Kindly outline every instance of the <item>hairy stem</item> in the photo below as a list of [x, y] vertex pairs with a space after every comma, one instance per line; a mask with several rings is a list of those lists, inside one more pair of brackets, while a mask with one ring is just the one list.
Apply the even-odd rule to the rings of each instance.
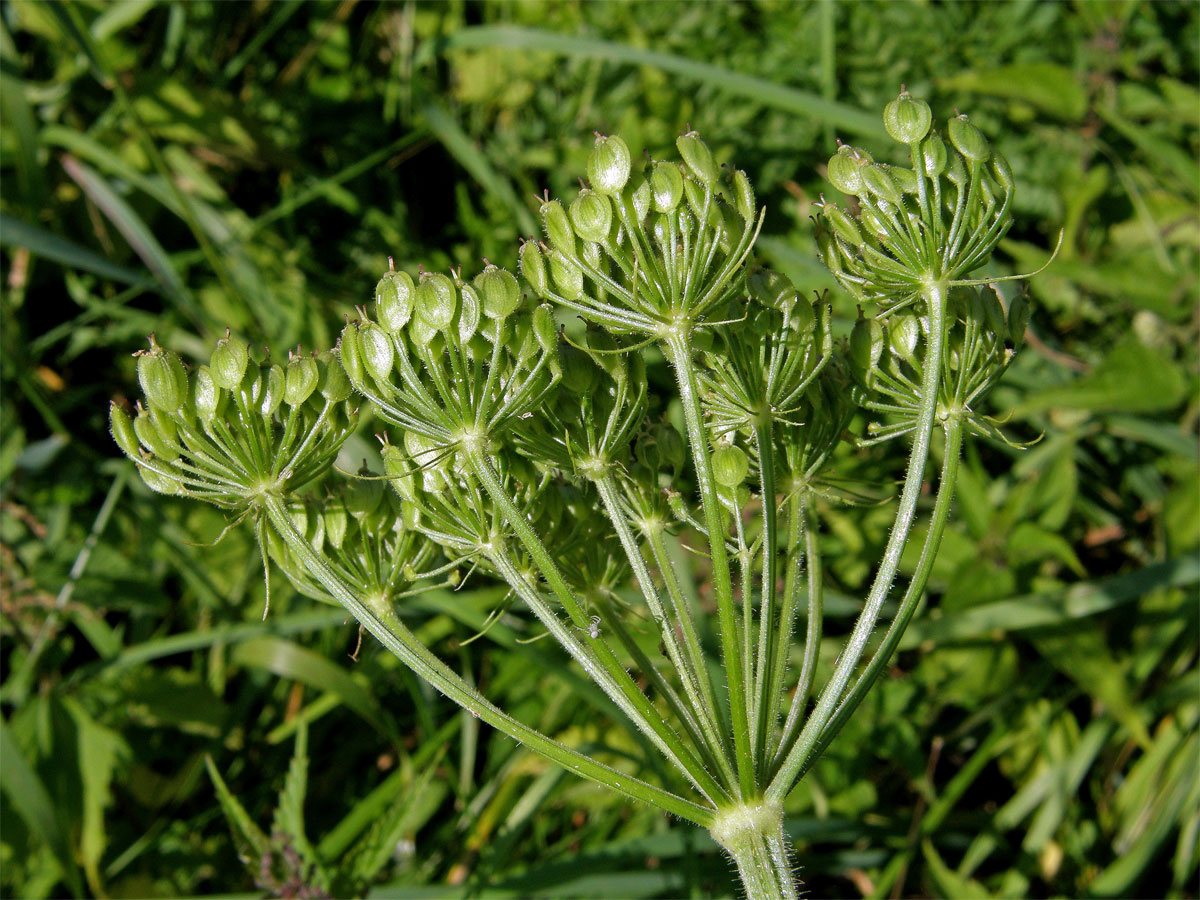
[[844, 695], [852, 675], [865, 649], [885, 598], [895, 579], [901, 555], [911, 529], [929, 455], [930, 441], [937, 410], [945, 332], [946, 285], [941, 281], [929, 285], [924, 294], [929, 317], [926, 352], [923, 362], [922, 392], [912, 449], [895, 519], [880, 566], [865, 603], [840, 659], [813, 712], [766, 791], [768, 799], [781, 800], [794, 784], [804, 760], [811, 751]]
[[389, 650], [417, 674], [453, 701], [532, 750], [582, 777], [705, 827], [711, 824], [715, 814], [704, 806], [624, 774], [559, 743], [500, 711], [420, 642], [389, 608], [371, 608], [349, 588], [297, 530], [282, 500], [268, 495], [261, 503], [272, 526], [311, 575], [373, 635]]
[[719, 736], [719, 723], [714, 709], [706, 705], [699, 689], [697, 676], [682, 652], [679, 638], [666, 613], [635, 536], [621, 508], [614, 479], [611, 474], [605, 474], [594, 481], [608, 516], [616, 532], [652, 615], [659, 626], [659, 632], [669, 659], [675, 669], [691, 708], [691, 718], [699, 727], [702, 735], [693, 735], [693, 739], [702, 748], [730, 787], [734, 784], [733, 770]]
[[752, 797], [756, 791], [753, 753], [751, 743], [739, 624], [735, 613], [730, 569], [725, 543], [725, 525], [712, 471], [710, 447], [702, 418], [696, 375], [692, 364], [690, 343], [687, 337], [675, 336], [665, 342], [666, 351], [675, 373], [684, 415], [706, 527], [708, 532], [712, 567], [712, 586], [716, 595], [723, 660], [727, 681], [739, 784], [743, 798]]
[[[715, 802], [726, 792], [679, 737], [633, 680], [603, 637], [589, 642], [595, 653], [580, 644], [552, 610], [548, 608], [534, 590], [516, 573], [514, 578], [503, 572], [505, 578], [539, 616], [546, 626], [631, 721], [659, 747], [660, 751], [708, 797]], [[554, 595], [563, 605], [575, 625], [580, 628], [587, 627], [587, 615], [563, 578], [554, 560], [523, 514], [506, 492], [488, 457], [482, 451], [474, 450], [467, 453], [474, 474], [541, 573]]]
[[797, 777], [802, 777], [838, 734], [878, 678], [899, 644], [915, 612], [928, 581], [950, 513], [961, 455], [963, 436], [963, 422], [956, 414], [950, 417], [945, 426], [945, 448], [938, 489], [928, 533], [915, 571], [895, 616], [873, 656], [821, 734], [818, 742], [801, 767]]

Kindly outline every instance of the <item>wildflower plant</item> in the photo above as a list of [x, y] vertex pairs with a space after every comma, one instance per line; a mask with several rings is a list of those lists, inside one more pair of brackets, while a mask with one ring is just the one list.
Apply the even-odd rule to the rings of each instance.
[[[113, 406], [112, 433], [152, 489], [214, 502], [255, 523], [263, 550], [304, 593], [341, 604], [416, 673], [483, 720], [578, 775], [707, 828], [732, 858], [750, 898], [798, 896], [783, 824], [782, 802], [848, 720], [893, 653], [921, 598], [948, 516], [965, 431], [1000, 437], [996, 424], [977, 411], [1021, 344], [1028, 309], [1020, 298], [1006, 310], [973, 274], [1008, 229], [1014, 183], [1010, 168], [963, 115], [936, 132], [928, 105], [904, 92], [885, 111], [886, 130], [908, 150], [911, 168], [878, 164], [863, 150], [841, 146], [827, 169], [851, 209], [824, 202], [818, 224], [822, 258], [864, 308], [847, 339], [835, 340], [831, 309], [758, 262], [753, 250], [764, 217], [746, 173], [719, 165], [692, 131], [678, 138], [679, 160], [636, 162], [620, 137], [599, 135], [587, 165], [588, 185], [567, 203], [545, 196], [540, 211], [545, 235], [521, 245], [519, 276], [488, 263], [479, 275], [385, 272], [372, 305], [346, 326], [335, 350], [271, 365], [228, 336], [190, 376], [175, 355], [155, 345], [137, 361], [146, 403], [133, 417]], [[498, 578], [669, 764], [674, 783], [652, 784], [547, 737], [498, 708], [418, 640], [400, 615], [407, 592], [467, 570]], [[891, 531], [855, 625], [826, 682], [818, 683], [823, 588], [816, 499], [836, 490], [829, 463], [859, 413], [872, 420], [861, 443], [907, 438], [910, 450]], [[944, 444], [936, 492], [915, 571], [869, 659], [863, 662], [910, 537], [936, 431]], [[382, 474], [345, 479], [332, 464], [365, 402], [385, 424]], [[645, 354], [653, 347], [668, 361], [684, 427], [677, 431], [651, 402]], [[669, 535], [681, 532], [700, 558], [710, 604], [702, 605], [669, 549]], [[583, 334], [570, 339], [559, 324], [566, 315], [584, 319]]]

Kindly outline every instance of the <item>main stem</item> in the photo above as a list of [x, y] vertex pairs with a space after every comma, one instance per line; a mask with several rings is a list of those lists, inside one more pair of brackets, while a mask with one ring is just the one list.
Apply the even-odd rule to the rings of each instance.
[[712, 836], [729, 854], [736, 866], [748, 900], [798, 900], [797, 887], [791, 864], [787, 837], [783, 827], [782, 809], [777, 803], [762, 801], [723, 809], [718, 812], [710, 829]]

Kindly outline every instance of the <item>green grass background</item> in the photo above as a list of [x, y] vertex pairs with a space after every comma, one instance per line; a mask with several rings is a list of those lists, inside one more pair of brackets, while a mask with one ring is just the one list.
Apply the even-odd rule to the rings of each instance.
[[[389, 255], [405, 268], [514, 264], [518, 237], [536, 231], [534, 193], [572, 191], [596, 131], [621, 133], [636, 152], [665, 153], [687, 123], [752, 177], [768, 213], [760, 255], [808, 291], [835, 287], [816, 262], [811, 215], [837, 137], [889, 158], [878, 112], [904, 82], [943, 117], [965, 110], [1011, 161], [1019, 185], [1015, 224], [989, 271], [1004, 274], [1036, 268], [1063, 233], [1062, 253], [1031, 285], [1033, 335], [991, 404], [1015, 439], [1044, 438], [1025, 452], [976, 440], [968, 446], [955, 517], [932, 580], [932, 594], [889, 674], [786, 806], [802, 874], [813, 897], [1196, 897], [1200, 837], [1197, 402], [1200, 17], [1195, 3], [697, 3], [41, 2], [0, 3], [0, 256], [3, 260], [0, 561], [0, 893], [7, 897], [301, 895], [314, 876], [293, 862], [304, 832], [340, 888], [391, 896], [732, 896], [731, 870], [706, 835], [574, 780], [454, 709], [373, 645], [352, 658], [358, 633], [342, 614], [295, 596], [277, 575], [265, 623], [262, 570], [245, 530], [207, 547], [226, 524], [217, 510], [150, 495], [107, 436], [107, 402], [136, 395], [133, 358], [148, 332], [195, 364], [225, 327], [274, 351], [332, 344], [343, 317], [368, 300]], [[404, 613], [426, 640], [509, 710], [560, 739], [656, 777], [629, 734], [549, 643], [522, 644], [519, 619], [466, 646], [504, 591], [474, 580], [465, 590], [414, 599]], [[830, 662], [887, 534], [888, 508], [827, 506], [820, 510], [831, 587]], [[274, 846], [242, 864], [204, 760]], [[903, 447], [846, 452], [842, 474], [890, 492]], [[347, 850], [388, 822], [372, 856]], [[369, 455], [370, 423], [348, 454]], [[837, 313], [850, 318], [854, 305], [833, 291]]]

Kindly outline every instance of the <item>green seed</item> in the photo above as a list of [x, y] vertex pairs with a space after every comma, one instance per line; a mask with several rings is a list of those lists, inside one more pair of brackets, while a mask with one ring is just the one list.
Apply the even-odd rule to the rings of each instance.
[[376, 287], [376, 317], [380, 325], [386, 331], [393, 334], [401, 329], [411, 317], [415, 287], [411, 278], [406, 272], [390, 271], [381, 278]]
[[714, 186], [719, 176], [719, 171], [710, 150], [695, 131], [691, 131], [677, 138], [676, 145], [680, 154], [691, 173], [699, 182], [709, 188]]
[[483, 314], [492, 319], [503, 319], [515, 312], [521, 305], [521, 294], [519, 285], [515, 277], [509, 271], [489, 264], [474, 280], [475, 287], [481, 297]]
[[575, 231], [581, 239], [588, 242], [601, 243], [607, 242], [613, 218], [611, 205], [606, 196], [595, 191], [583, 189], [569, 207], [570, 219]]
[[415, 316], [432, 328], [439, 331], [446, 329], [453, 322], [457, 308], [457, 293], [453, 282], [446, 276], [439, 273], [424, 273], [415, 292]]
[[110, 430], [114, 439], [125, 455], [135, 460], [139, 458], [139, 442], [132, 423], [129, 417], [114, 401], [110, 406]]
[[143, 353], [139, 356], [137, 366], [139, 381], [148, 403], [167, 412], [175, 412], [182, 406], [187, 395], [187, 377], [180, 359], [175, 353], [161, 348], [155, 342], [151, 335], [151, 350]]
[[650, 181], [653, 203], [655, 210], [661, 213], [667, 213], [677, 208], [683, 196], [683, 178], [676, 163], [661, 162], [656, 164], [651, 174]]
[[285, 375], [285, 385], [284, 400], [291, 407], [299, 407], [306, 402], [316, 388], [319, 375], [317, 364], [311, 357], [303, 356], [294, 356], [289, 361]]
[[593, 189], [600, 194], [617, 194], [621, 192], [629, 179], [631, 164], [630, 152], [624, 141], [618, 136], [602, 137], [597, 138], [587, 162], [587, 175]]
[[891, 137], [898, 142], [910, 145], [917, 144], [928, 134], [932, 121], [930, 106], [923, 100], [915, 99], [906, 91], [902, 91], [897, 99], [888, 104], [885, 108], [883, 119], [886, 129]]
[[727, 445], [717, 448], [712, 455], [712, 462], [713, 476], [717, 483], [725, 487], [735, 487], [741, 484], [747, 477], [749, 470], [749, 461], [744, 451], [733, 445]]
[[210, 360], [210, 368], [213, 378], [220, 387], [231, 390], [239, 385], [245, 373], [249, 360], [246, 344], [237, 339], [230, 337], [227, 329], [226, 336], [217, 342]]
[[359, 346], [363, 365], [368, 372], [379, 380], [386, 383], [391, 377], [393, 367], [394, 353], [391, 339], [384, 330], [374, 323], [365, 323], [358, 333]]

